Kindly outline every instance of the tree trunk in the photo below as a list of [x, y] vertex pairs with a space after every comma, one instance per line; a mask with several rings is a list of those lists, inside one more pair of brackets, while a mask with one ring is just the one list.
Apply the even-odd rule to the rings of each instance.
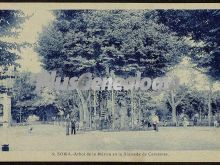
[[91, 102], [90, 97], [91, 99], [91, 93], [90, 92], [92, 91], [89, 91], [89, 99], [88, 97], [89, 105], [89, 127], [91, 130], [92, 126], [92, 109]]
[[96, 91], [94, 89], [93, 93], [94, 92], [93, 102], [94, 108], [94, 116], [96, 116]]
[[172, 109], [172, 121], [175, 126], [177, 126], [177, 122], [176, 113], [176, 107], [172, 105], [171, 107]]
[[[85, 98], [83, 96], [82, 91], [78, 90], [77, 91], [77, 92], [80, 98], [82, 107], [80, 110], [81, 110], [80, 113], [80, 126], [81, 128], [84, 127], [86, 128], [88, 126], [89, 120], [88, 113], [88, 109], [87, 100], [85, 100]], [[84, 124], [85, 122], [85, 126]]]
[[126, 107], [125, 106], [121, 106], [120, 109], [120, 116], [121, 114], [120, 121], [120, 127], [122, 130], [125, 129], [125, 123], [126, 116], [125, 112], [126, 114], [125, 110], [126, 112]]
[[20, 107], [20, 125], [22, 121], [22, 111]]
[[[112, 106], [111, 104], [112, 112], [112, 128], [114, 131], [115, 127], [115, 96], [113, 87], [112, 85], [111, 92], [111, 102]], [[111, 75], [113, 80], [114, 80], [115, 76], [113, 71], [112, 70]]]
[[133, 90], [131, 90], [131, 127], [133, 130], [134, 124], [134, 99], [133, 96], [134, 98], [133, 94]]
[[200, 125], [201, 127], [202, 116], [201, 111], [201, 107], [199, 107], [199, 117]]
[[111, 99], [112, 103], [111, 101], [112, 105], [111, 104], [112, 111], [112, 128], [114, 131], [115, 125], [115, 99], [114, 94], [114, 90], [112, 87], [112, 92], [111, 94], [112, 98]]
[[212, 111], [211, 106], [211, 101], [212, 93], [212, 89], [211, 86], [208, 94], [208, 123], [210, 127], [211, 125], [211, 120], [212, 114], [211, 109]]
[[138, 122], [140, 122], [138, 124], [140, 129], [141, 125], [141, 100], [139, 95], [138, 103], [139, 105], [138, 104], [139, 109], [138, 113], [139, 112]]
[[177, 126], [176, 112], [176, 107], [175, 103], [173, 90], [171, 90], [171, 101], [172, 115], [172, 121], [175, 126]]

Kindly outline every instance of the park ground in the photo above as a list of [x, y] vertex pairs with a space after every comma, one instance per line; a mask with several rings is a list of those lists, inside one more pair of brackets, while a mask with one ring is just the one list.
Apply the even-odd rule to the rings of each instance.
[[144, 131], [124, 131], [118, 132], [96, 131], [79, 132], [75, 135], [65, 136], [65, 127], [60, 126], [56, 125], [33, 125], [33, 130], [31, 134], [28, 131], [29, 126], [21, 126], [11, 127], [6, 129], [1, 127], [0, 130], [0, 144], [10, 144], [10, 151], [114, 151], [129, 151], [140, 150], [144, 151], [155, 150], [169, 150], [167, 151], [176, 150], [220, 150], [220, 128], [208, 127], [161, 127], [158, 133], [152, 130]]

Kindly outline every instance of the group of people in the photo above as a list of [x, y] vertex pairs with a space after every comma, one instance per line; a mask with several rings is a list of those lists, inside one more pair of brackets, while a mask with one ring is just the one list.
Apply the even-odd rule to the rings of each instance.
[[70, 133], [75, 135], [76, 133], [76, 127], [77, 121], [73, 118], [69, 118], [71, 117], [67, 116], [66, 121], [66, 135], [70, 135]]
[[[74, 118], [75, 117], [69, 117], [71, 116], [67, 115], [66, 120], [66, 135], [74, 134], [75, 136], [76, 132], [77, 122]], [[151, 117], [151, 123], [153, 127], [153, 128], [155, 131], [159, 131], [158, 127], [159, 121], [159, 117], [155, 114], [157, 113], [153, 113]]]

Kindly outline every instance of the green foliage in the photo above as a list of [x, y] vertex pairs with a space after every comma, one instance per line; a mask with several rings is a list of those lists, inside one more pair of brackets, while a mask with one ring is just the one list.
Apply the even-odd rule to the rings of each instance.
[[202, 116], [207, 115], [207, 105], [206, 101], [207, 97], [204, 93], [205, 92], [193, 90], [184, 97], [180, 104], [177, 108], [177, 113], [179, 114], [183, 113], [187, 115], [190, 119], [194, 117], [192, 116], [195, 116], [195, 114], [201, 114]]
[[17, 72], [14, 80], [13, 93], [12, 91], [14, 100], [19, 102], [21, 101], [34, 99], [32, 98], [36, 97], [35, 86], [34, 82], [32, 81], [31, 74], [30, 72], [20, 72], [22, 73]]
[[60, 110], [64, 111], [65, 114], [64, 115], [70, 114], [74, 116], [78, 116], [78, 112], [81, 107], [78, 105], [80, 105], [79, 103], [80, 101], [78, 96], [77, 98], [77, 93], [74, 91], [59, 91], [61, 92], [56, 92], [55, 106]]
[[[31, 73], [27, 72], [20, 72], [22, 73], [16, 72], [12, 90], [12, 117], [18, 121], [20, 122], [24, 120], [24, 116], [27, 117], [31, 113], [27, 110], [31, 107], [35, 108], [34, 107], [35, 99], [37, 97], [37, 93], [35, 91], [35, 85], [31, 77]], [[22, 118], [20, 117], [23, 116]]]
[[179, 62], [180, 59], [184, 52], [188, 51], [188, 47], [184, 40], [183, 40], [170, 31], [167, 27], [162, 24], [158, 24], [153, 16], [149, 17], [155, 13], [148, 11], [120, 11], [116, 10], [112, 11], [65, 11], [56, 11], [57, 19], [50, 26], [44, 29], [39, 38], [38, 45], [36, 49], [43, 58], [43, 63], [46, 70], [56, 70], [60, 72], [60, 74], [69, 76], [78, 75], [89, 71], [98, 75], [104, 75], [108, 74], [108, 70], [114, 70], [116, 74], [125, 76], [130, 74], [134, 75], [137, 71], [141, 71], [144, 76], [152, 76], [152, 77], [163, 74], [171, 66]]
[[159, 21], [169, 27], [172, 31], [176, 32], [180, 36], [185, 36], [189, 37], [197, 43], [193, 46], [194, 52], [192, 58], [199, 68], [204, 69], [204, 71], [215, 79], [220, 79], [220, 53], [220, 47], [219, 43], [220, 33], [220, 14], [219, 10], [158, 10]]
[[[16, 37], [19, 33], [19, 29], [21, 29], [21, 25], [25, 20], [26, 18], [22, 12], [17, 10], [0, 10], [0, 37], [7, 37], [12, 36]], [[8, 42], [0, 39], [0, 55], [1, 53], [0, 60], [0, 69], [4, 70], [3, 71], [7, 70], [9, 66], [13, 65], [17, 65], [16, 62], [16, 61], [19, 57], [16, 51], [19, 51], [22, 45], [18, 44], [14, 42]]]
[[[143, 76], [154, 77], [163, 75], [179, 63], [183, 56], [189, 55], [197, 65], [211, 75], [218, 77], [219, 62], [218, 59], [218, 38], [219, 32], [218, 25], [214, 24], [219, 18], [219, 13], [216, 11], [195, 11], [177, 11], [171, 10], [167, 11], [129, 10], [110, 10], [106, 11], [86, 10], [67, 10], [63, 11], [55, 11], [56, 20], [43, 30], [39, 37], [36, 49], [42, 58], [43, 65], [46, 70], [56, 70], [62, 76], [78, 76], [87, 71], [99, 76], [109, 76], [109, 72], [113, 70], [115, 74], [125, 77], [134, 76], [139, 70]], [[166, 101], [164, 96], [160, 101], [154, 96], [153, 92], [140, 94], [136, 90], [131, 98], [130, 94], [123, 91], [117, 91], [111, 105], [116, 109], [115, 116], [124, 115], [120, 113], [126, 106], [128, 117], [133, 117], [130, 113], [140, 113], [146, 119], [149, 115], [151, 110], [156, 111], [161, 118], [165, 118], [168, 112], [169, 107], [166, 107]], [[170, 102], [177, 113], [185, 112], [190, 118], [198, 112], [205, 113], [205, 106], [203, 95], [192, 89], [187, 86], [174, 91], [173, 101]], [[84, 114], [89, 110], [88, 101], [82, 101], [86, 99], [77, 100], [70, 96], [71, 94], [61, 93], [57, 96], [59, 99], [59, 106], [64, 108], [66, 112], [72, 109], [78, 109], [75, 105], [84, 104]], [[105, 108], [107, 100], [111, 100], [111, 95], [110, 91], [106, 91], [106, 96], [101, 92], [97, 94], [97, 101], [99, 105], [95, 108], [98, 112]]]
[[212, 110], [213, 114], [220, 113], [220, 108], [219, 110], [220, 104], [220, 95], [219, 91], [217, 91], [213, 93], [212, 102]]
[[25, 21], [26, 17], [25, 17], [23, 12], [22, 11], [14, 10], [1, 10], [0, 13], [0, 36], [11, 35], [15, 36], [18, 35], [18, 29], [22, 28], [21, 27], [21, 24]]

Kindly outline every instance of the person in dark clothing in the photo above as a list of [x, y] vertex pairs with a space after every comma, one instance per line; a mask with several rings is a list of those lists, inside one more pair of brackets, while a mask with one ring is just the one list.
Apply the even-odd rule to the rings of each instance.
[[194, 117], [193, 122], [194, 126], [198, 125], [197, 124], [197, 119], [198, 118]]
[[70, 122], [70, 118], [69, 115], [67, 115], [66, 120], [66, 135], [69, 135]]
[[151, 118], [152, 118], [152, 122], [154, 130], [157, 131], [158, 131], [159, 117], [155, 114], [157, 113], [154, 113]]
[[76, 133], [76, 127], [75, 120], [71, 120], [71, 134], [75, 133], [74, 134], [75, 136]]

